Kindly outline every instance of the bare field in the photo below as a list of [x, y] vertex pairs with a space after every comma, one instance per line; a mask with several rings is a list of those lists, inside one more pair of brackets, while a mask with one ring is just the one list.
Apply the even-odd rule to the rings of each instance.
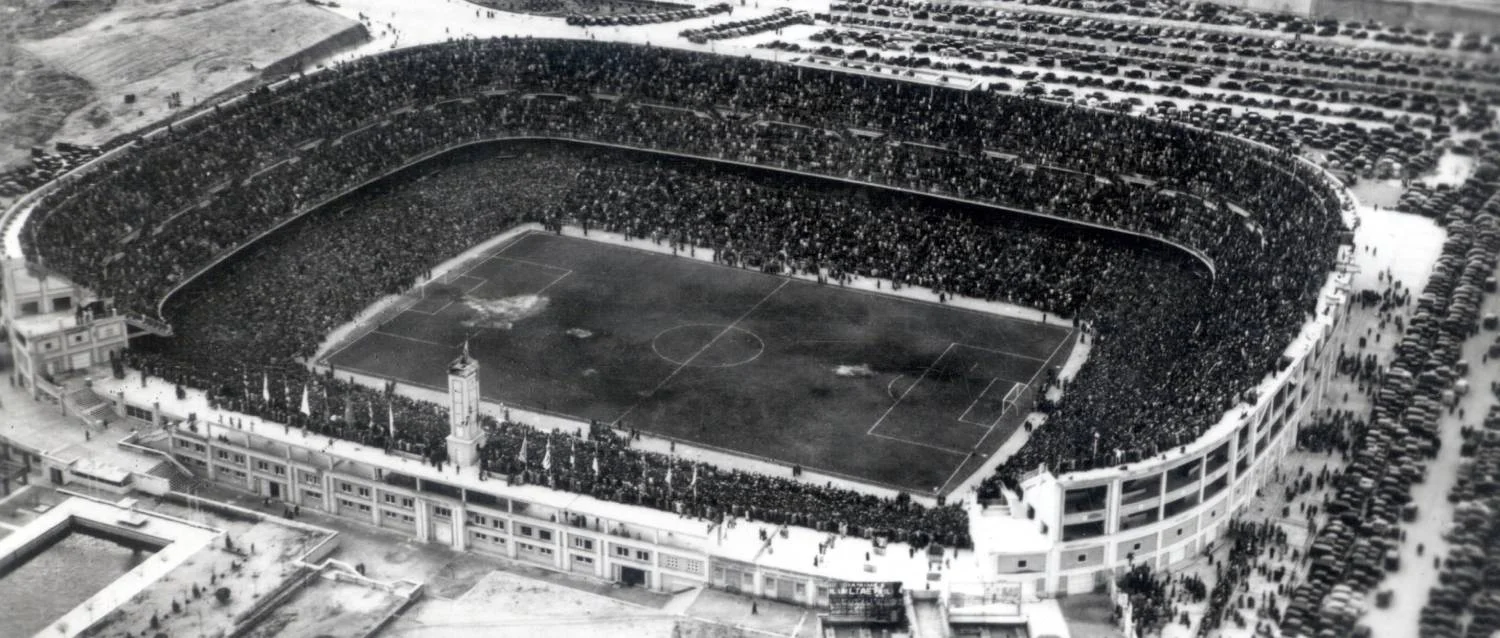
[[0, 53], [0, 79], [21, 88], [0, 100], [0, 167], [20, 160], [29, 146], [56, 140], [96, 145], [168, 117], [216, 95], [259, 79], [266, 67], [295, 56], [346, 31], [361, 28], [357, 22], [299, 0], [123, 0], [94, 4], [67, 0], [52, 3], [0, 0], [0, 8], [16, 51]]
[[16, 164], [28, 156], [30, 147], [47, 142], [60, 127], [67, 117], [93, 99], [93, 87], [85, 80], [58, 70], [18, 47], [0, 44], [0, 85], [10, 89], [0, 92], [0, 168]]

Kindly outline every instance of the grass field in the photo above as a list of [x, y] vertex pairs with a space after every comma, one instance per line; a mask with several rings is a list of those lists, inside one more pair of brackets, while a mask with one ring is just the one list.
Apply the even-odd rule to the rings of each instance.
[[1045, 364], [1062, 365], [1071, 342], [1069, 328], [802, 281], [576, 238], [529, 232], [450, 281], [430, 284], [422, 301], [327, 358], [335, 367], [429, 387], [445, 387], [446, 367], [466, 339], [482, 366], [481, 387], [486, 399], [642, 430], [687, 442], [924, 493], [959, 484], [1020, 425]]

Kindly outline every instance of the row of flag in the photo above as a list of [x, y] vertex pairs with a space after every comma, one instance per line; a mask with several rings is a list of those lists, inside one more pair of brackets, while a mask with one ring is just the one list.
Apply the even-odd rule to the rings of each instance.
[[[304, 382], [298, 412], [304, 416], [311, 417], [313, 413], [311, 401], [310, 385]], [[264, 373], [261, 391], [261, 400], [268, 405], [272, 402], [269, 375]], [[387, 432], [390, 437], [395, 438], [395, 424], [393, 403], [387, 402]], [[346, 400], [344, 420], [353, 422], [353, 400]], [[376, 420], [372, 401], [367, 401], [368, 422], [373, 428]], [[326, 388], [323, 388], [323, 400], [325, 405], [330, 404]], [[290, 387], [287, 386], [287, 402], [290, 403]]]
[[[550, 438], [547, 442], [541, 463], [541, 467], [544, 472], [551, 472], [553, 465], [552, 456], [552, 444]], [[524, 468], [530, 466], [527, 451], [530, 437], [524, 436], [516, 458]], [[573, 441], [569, 453], [569, 470], [577, 470], [576, 441]], [[669, 489], [673, 483], [673, 477], [675, 465], [675, 458], [669, 463], [664, 480]], [[596, 477], [601, 473], [598, 450], [595, 450], [590, 467]], [[695, 462], [688, 487], [696, 490], [699, 466]], [[654, 481], [648, 474], [643, 475], [648, 484]]]

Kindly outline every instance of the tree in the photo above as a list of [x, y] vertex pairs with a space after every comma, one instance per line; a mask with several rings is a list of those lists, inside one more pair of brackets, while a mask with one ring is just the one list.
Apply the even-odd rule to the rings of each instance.
[[231, 596], [231, 592], [229, 588], [225, 587], [220, 587], [215, 592], [215, 599], [222, 605], [228, 604]]

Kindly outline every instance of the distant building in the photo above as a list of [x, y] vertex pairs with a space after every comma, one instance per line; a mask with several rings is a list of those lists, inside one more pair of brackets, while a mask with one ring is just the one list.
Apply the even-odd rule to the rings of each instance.
[[35, 396], [44, 393], [59, 398], [53, 379], [62, 374], [109, 362], [111, 355], [127, 347], [129, 327], [124, 316], [115, 313], [111, 305], [79, 286], [18, 259], [0, 261], [0, 319], [15, 360], [15, 382]]

